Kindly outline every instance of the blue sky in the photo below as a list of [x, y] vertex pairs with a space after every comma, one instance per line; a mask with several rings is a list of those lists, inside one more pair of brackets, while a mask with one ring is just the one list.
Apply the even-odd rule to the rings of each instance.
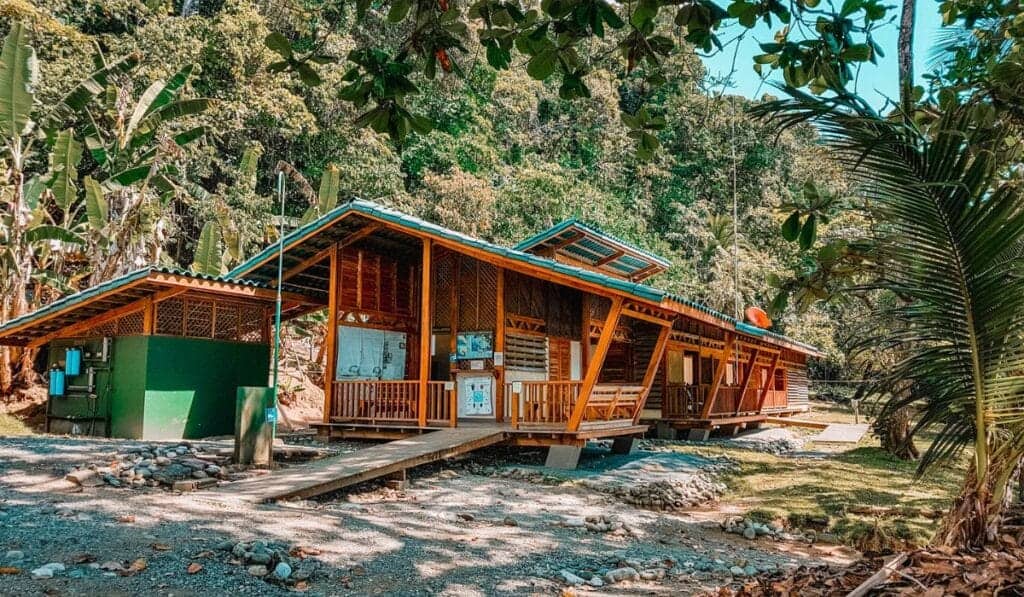
[[[886, 97], [895, 98], [898, 94], [897, 43], [899, 2], [894, 1], [888, 15], [896, 16], [896, 20], [884, 25], [875, 33], [875, 38], [886, 53], [877, 66], [867, 62], [861, 69], [857, 84], [857, 92], [877, 109], [883, 107]], [[754, 71], [752, 57], [762, 53], [758, 45], [762, 42], [771, 42], [775, 32], [782, 26], [776, 22], [775, 27], [770, 28], [762, 24], [750, 31], [740, 43], [732, 85], [726, 92], [757, 99], [765, 93], [778, 95], [779, 91], [770, 85], [768, 81], [763, 82]], [[934, 43], [935, 35], [942, 22], [938, 11], [939, 3], [934, 0], [917, 0], [914, 47], [915, 61], [915, 76], [920, 84], [922, 74], [926, 72], [927, 56]], [[725, 77], [731, 70], [736, 45], [728, 45], [724, 50], [703, 59], [710, 76]], [[724, 43], [732, 39], [743, 30], [737, 24], [720, 32], [719, 37]], [[781, 80], [781, 74], [771, 74], [769, 80]]]

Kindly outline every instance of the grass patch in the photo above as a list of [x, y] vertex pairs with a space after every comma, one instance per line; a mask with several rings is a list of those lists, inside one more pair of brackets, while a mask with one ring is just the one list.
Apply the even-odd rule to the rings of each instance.
[[[936, 529], [937, 521], [921, 514], [925, 511], [946, 510], [964, 479], [965, 465], [953, 465], [937, 468], [924, 478], [915, 480], [916, 463], [893, 458], [876, 445], [861, 445], [849, 451], [832, 454], [823, 459], [781, 457], [754, 451], [721, 446], [677, 447], [679, 451], [727, 456], [739, 462], [739, 468], [724, 479], [730, 490], [723, 501], [755, 513], [757, 518], [787, 521], [792, 527], [821, 529], [822, 518], [827, 518], [829, 530], [837, 534], [845, 542], [855, 546], [890, 541], [891, 545], [920, 545], [927, 542]], [[908, 508], [907, 512], [881, 517], [850, 512], [872, 507], [881, 508]], [[877, 442], [865, 438], [864, 443]]]
[[32, 429], [26, 425], [20, 420], [6, 413], [0, 413], [0, 435], [29, 435], [33, 433]]

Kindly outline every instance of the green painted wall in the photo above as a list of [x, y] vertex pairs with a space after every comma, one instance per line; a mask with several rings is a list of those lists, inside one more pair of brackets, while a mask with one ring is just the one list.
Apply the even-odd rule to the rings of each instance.
[[111, 437], [143, 438], [144, 400], [146, 386], [149, 336], [129, 336], [116, 338], [113, 344], [112, 370], [111, 427]]
[[268, 345], [174, 337], [152, 336], [149, 341], [143, 434], [144, 439], [183, 438], [197, 438], [218, 435], [230, 435], [234, 434], [236, 390], [240, 386], [267, 386], [270, 355]]
[[[234, 435], [236, 394], [238, 386], [267, 386], [269, 374], [270, 349], [267, 345], [203, 339], [161, 336], [128, 336], [117, 338], [113, 343], [110, 369], [97, 375], [98, 414], [110, 417], [110, 436], [140, 439], [192, 439], [217, 435]], [[53, 414], [71, 417], [82, 417], [92, 414], [92, 402], [85, 397], [50, 398]], [[57, 341], [50, 346], [50, 362], [63, 365], [64, 349], [68, 346], [93, 345], [94, 340]], [[74, 423], [54, 420], [50, 428], [57, 433], [72, 433]], [[88, 422], [80, 421], [76, 433], [89, 434]], [[105, 423], [97, 421], [93, 435], [105, 434]], [[84, 385], [85, 375], [75, 379]]]

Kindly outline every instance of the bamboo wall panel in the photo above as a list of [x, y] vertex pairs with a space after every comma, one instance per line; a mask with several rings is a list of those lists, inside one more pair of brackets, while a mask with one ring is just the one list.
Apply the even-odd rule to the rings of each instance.
[[548, 362], [548, 343], [545, 336], [510, 333], [506, 335], [505, 365], [507, 369], [513, 369], [537, 372], [547, 372]]
[[548, 344], [549, 348], [549, 380], [554, 381], [571, 381], [571, 340], [567, 338], [563, 338], [551, 337]]

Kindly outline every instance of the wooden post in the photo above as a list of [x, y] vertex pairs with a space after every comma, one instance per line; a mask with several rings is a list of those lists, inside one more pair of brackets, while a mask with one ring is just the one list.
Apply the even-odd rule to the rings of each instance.
[[155, 328], [155, 313], [156, 309], [155, 304], [152, 298], [147, 298], [145, 304], [143, 315], [143, 335], [153, 335]]
[[504, 421], [505, 395], [505, 368], [504, 363], [505, 341], [505, 325], [506, 321], [504, 287], [504, 268], [498, 267], [496, 285], [496, 322], [494, 351], [502, 354], [501, 364], [494, 363], [495, 375], [496, 380], [495, 399], [496, 420], [500, 423]]
[[619, 321], [623, 305], [623, 297], [614, 297], [592, 358], [586, 370], [586, 374], [582, 383], [578, 400], [568, 423], [567, 430], [573, 432], [578, 431], [591, 393], [597, 383], [598, 378], [611, 344], [615, 329]]
[[459, 253], [449, 252], [452, 257], [452, 275], [449, 304], [450, 308], [449, 345], [449, 365], [450, 377], [454, 379], [454, 375], [457, 371], [458, 363], [454, 358], [457, 354], [457, 337], [459, 326], [459, 317], [460, 313], [459, 304], [459, 289], [461, 274], [461, 257]]
[[774, 355], [774, 356], [768, 370], [768, 373], [765, 385], [761, 388], [756, 410], [759, 414], [761, 412], [768, 393], [774, 387], [774, 379], [776, 370], [781, 357], [781, 350]]
[[511, 423], [513, 429], [518, 429], [519, 425], [519, 406], [521, 399], [521, 393], [513, 391], [511, 397], [512, 402], [511, 405]]
[[323, 415], [324, 423], [329, 423], [333, 401], [335, 374], [337, 355], [338, 299], [340, 294], [338, 271], [340, 267], [337, 244], [334, 244], [330, 252], [329, 257], [328, 316], [327, 320], [324, 380], [324, 410]]
[[759, 349], [755, 348], [751, 348], [751, 353], [746, 366], [746, 370], [740, 386], [736, 408], [733, 416], [737, 416], [742, 408], [744, 396], [749, 386], [750, 381], [752, 377], [757, 358], [759, 354]]
[[431, 357], [430, 353], [432, 329], [431, 304], [431, 265], [432, 241], [428, 238], [424, 238], [422, 252], [421, 291], [419, 368], [418, 423], [421, 428], [426, 426], [426, 412], [427, 394]]
[[[639, 419], [648, 397], [659, 367], [662, 362], [671, 332], [671, 323], [662, 327], [658, 337], [650, 360], [647, 367], [642, 383], [644, 390], [637, 404], [633, 419], [635, 425]], [[662, 399], [665, 400], [665, 394], [663, 390]]]
[[582, 322], [581, 345], [581, 371], [586, 371], [590, 358], [590, 337], [589, 333], [590, 315], [590, 306], [591, 296], [589, 293], [583, 292], [581, 301], [582, 305]]
[[721, 383], [724, 377], [729, 359], [732, 352], [735, 341], [735, 335], [726, 331], [726, 338], [721, 357], [714, 373], [711, 386], [705, 400], [701, 413], [700, 418], [704, 420], [708, 418], [721, 386]]

